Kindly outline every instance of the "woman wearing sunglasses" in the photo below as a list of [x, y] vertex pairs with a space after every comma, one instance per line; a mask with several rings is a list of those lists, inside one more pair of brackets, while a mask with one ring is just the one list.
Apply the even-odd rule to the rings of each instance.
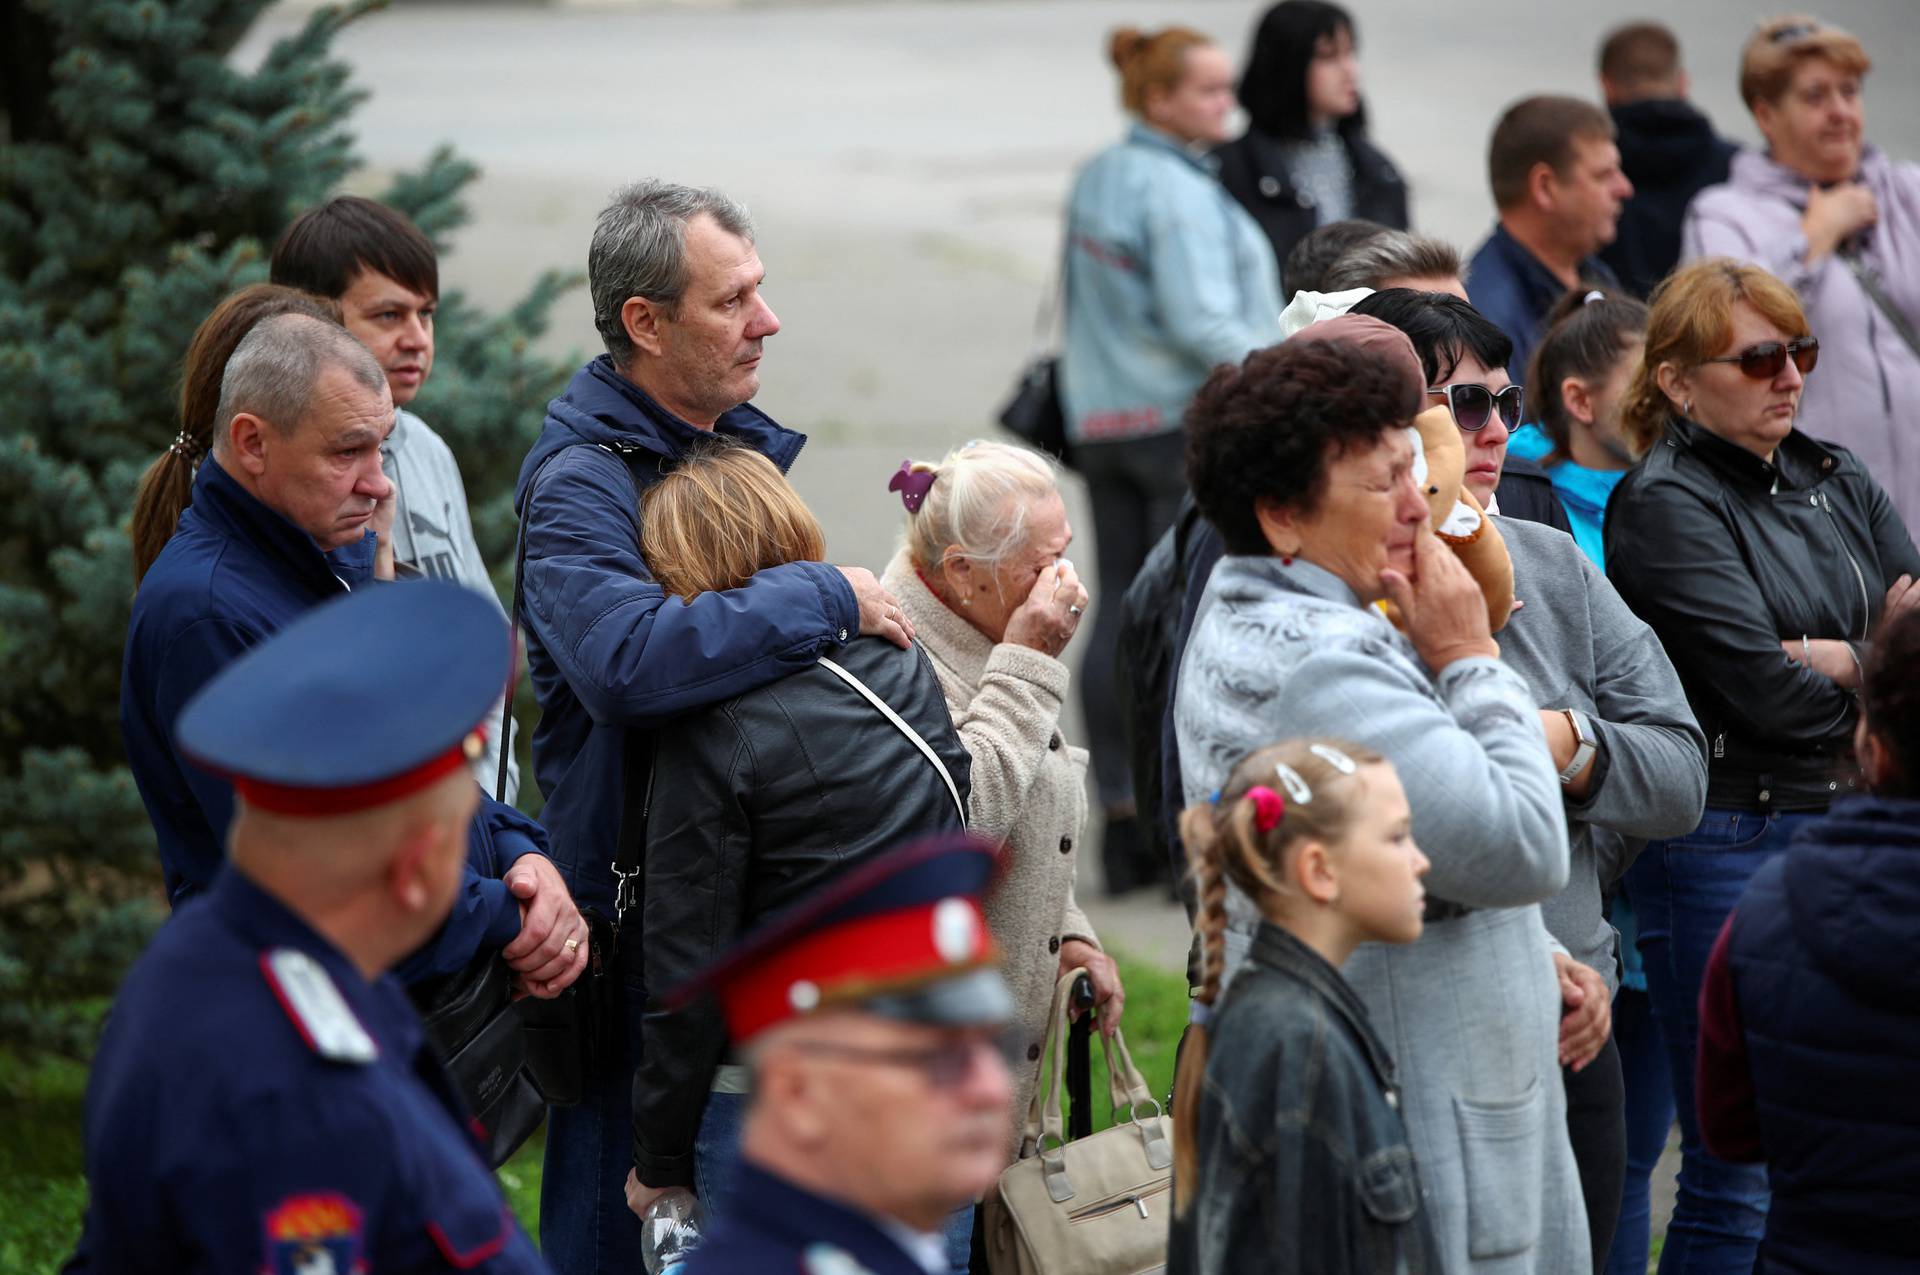
[[[1621, 1059], [1611, 1035], [1611, 998], [1619, 983], [1614, 931], [1604, 912], [1604, 897], [1642, 841], [1689, 832], [1700, 819], [1707, 779], [1702, 738], [1676, 672], [1654, 631], [1635, 614], [1569, 534], [1507, 515], [1497, 519], [1513, 565], [1515, 596], [1524, 603], [1499, 634], [1501, 661], [1525, 679], [1558, 774], [1567, 832], [1570, 871], [1565, 889], [1541, 903], [1542, 920], [1561, 949], [1553, 958], [1562, 993], [1559, 1052], [1566, 1103], [1566, 1136], [1579, 1171], [1592, 1267], [1604, 1269], [1619, 1217], [1626, 1173], [1625, 1100]], [[1511, 342], [1473, 307], [1446, 294], [1388, 290], [1363, 299], [1353, 312], [1369, 311], [1407, 334], [1425, 371], [1430, 403], [1448, 403], [1469, 455], [1467, 485], [1484, 505], [1494, 509], [1509, 434], [1522, 418], [1522, 387], [1507, 384]]]
[[1544, 470], [1530, 463], [1508, 464], [1507, 443], [1523, 419], [1524, 388], [1513, 384], [1505, 367], [1513, 342], [1465, 299], [1448, 293], [1388, 287], [1361, 299], [1350, 313], [1373, 316], [1407, 333], [1421, 353], [1428, 377], [1426, 405], [1447, 404], [1460, 428], [1467, 458], [1465, 484], [1484, 508], [1495, 504], [1506, 517], [1542, 523], [1570, 533], [1572, 528]]
[[1641, 461], [1615, 489], [1605, 526], [1608, 577], [1666, 645], [1708, 742], [1707, 808], [1698, 827], [1685, 836], [1649, 845], [1628, 872], [1650, 996], [1665, 1041], [1683, 1138], [1678, 1200], [1661, 1262], [1662, 1272], [1752, 1270], [1768, 1203], [1766, 1167], [1722, 1162], [1702, 1147], [1694, 1102], [1699, 990], [1711, 945], [1752, 874], [1782, 850], [1795, 830], [1862, 785], [1852, 748], [1860, 674], [1870, 634], [1884, 613], [1920, 605], [1920, 555], [1885, 491], [1849, 451], [1802, 435], [1794, 423], [1809, 376], [1829, 375], [1795, 291], [1762, 269], [1724, 257], [1684, 265], [1657, 293], [1649, 315], [1645, 353], [1622, 407], [1622, 431]]

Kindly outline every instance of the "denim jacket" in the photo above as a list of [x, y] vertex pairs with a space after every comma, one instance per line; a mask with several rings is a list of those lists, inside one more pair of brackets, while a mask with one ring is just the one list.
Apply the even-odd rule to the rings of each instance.
[[1075, 442], [1119, 441], [1177, 430], [1189, 400], [1215, 366], [1279, 341], [1279, 272], [1271, 247], [1257, 223], [1216, 180], [1210, 157], [1194, 153], [1163, 133], [1136, 123], [1123, 140], [1091, 159], [1076, 178], [1068, 207], [1064, 264], [1064, 346], [1059, 368], [1068, 435]]
[[1357, 995], [1332, 966], [1291, 934], [1263, 920], [1242, 971], [1228, 989], [1214, 1022], [1196, 1130], [1198, 1176], [1192, 1212], [1173, 1228], [1169, 1275], [1214, 1275], [1225, 1272], [1414, 1275], [1440, 1270], [1437, 1250], [1421, 1201], [1419, 1176], [1400, 1111], [1393, 1063]]

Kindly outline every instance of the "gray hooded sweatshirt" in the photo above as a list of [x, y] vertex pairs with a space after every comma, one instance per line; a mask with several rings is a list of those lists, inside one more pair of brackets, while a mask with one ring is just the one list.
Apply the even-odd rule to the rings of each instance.
[[[418, 417], [403, 409], [398, 411], [395, 427], [382, 449], [383, 471], [397, 489], [394, 535], [396, 558], [430, 577], [461, 582], [488, 596], [499, 607], [498, 595], [475, 542], [461, 472], [449, 446]], [[476, 778], [488, 794], [495, 793], [504, 701], [489, 716], [485, 753], [471, 764]], [[505, 801], [514, 802], [519, 780], [517, 763], [509, 759]]]

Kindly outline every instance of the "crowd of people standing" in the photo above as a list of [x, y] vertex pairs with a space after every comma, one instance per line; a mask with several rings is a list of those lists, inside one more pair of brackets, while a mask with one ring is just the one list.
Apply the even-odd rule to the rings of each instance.
[[[1908, 683], [1920, 641], [1920, 457], [1904, 436], [1920, 354], [1920, 173], [1865, 144], [1861, 44], [1811, 17], [1763, 21], [1744, 46], [1740, 87], [1767, 149], [1732, 148], [1689, 103], [1677, 42], [1656, 23], [1613, 32], [1598, 58], [1604, 102], [1531, 95], [1493, 123], [1487, 165], [1496, 223], [1473, 255], [1413, 230], [1407, 183], [1367, 134], [1354, 16], [1326, 0], [1281, 0], [1259, 20], [1244, 68], [1189, 28], [1111, 34], [1127, 132], [1077, 172], [1065, 210], [1059, 410], [1093, 518], [1095, 572], [1083, 581], [1057, 460], [1016, 443], [973, 440], [872, 483], [901, 506], [899, 546], [881, 572], [829, 564], [821, 527], [786, 477], [806, 440], [753, 403], [774, 314], [749, 212], [720, 192], [646, 179], [614, 192], [586, 251], [599, 354], [550, 403], [519, 474], [513, 602], [504, 615], [474, 543], [455, 456], [409, 405], [431, 373], [439, 269], [430, 242], [392, 209], [347, 196], [301, 214], [273, 252], [272, 279], [224, 300], [187, 351], [178, 435], [145, 476], [132, 518], [139, 578], [122, 679], [122, 726], [176, 916], [127, 986], [166, 989], [110, 1026], [87, 1103], [90, 1210], [73, 1269], [466, 1269], [652, 1272], [668, 1206], [694, 1195], [712, 1232], [686, 1271], [987, 1269], [982, 1198], [1032, 1140], [1059, 980], [1084, 970], [1099, 1032], [1117, 1037], [1127, 987], [1076, 897], [1077, 850], [1097, 822], [1109, 888], [1178, 878], [1194, 925], [1192, 1019], [1176, 1074], [1169, 1271], [1645, 1271], [1652, 1166], [1677, 1115], [1683, 1161], [1663, 1272], [1911, 1266], [1911, 975], [1898, 959], [1920, 873], [1904, 859], [1920, 794], [1920, 711]], [[601, 1009], [578, 1090], [549, 1111], [537, 1255], [481, 1170], [493, 1091], [456, 1092], [412, 1016], [473, 967], [503, 968], [519, 996]], [[541, 708], [531, 747], [540, 819], [513, 807], [508, 620]], [[1098, 596], [1079, 654], [1087, 746], [1068, 740], [1069, 648]], [[222, 989], [223, 1023], [179, 992], [196, 977]], [[184, 1168], [170, 1150], [175, 1129], [202, 1128], [203, 1154]], [[295, 1117], [350, 1109], [335, 1138]], [[182, 1067], [194, 1084], [141, 1116]]]

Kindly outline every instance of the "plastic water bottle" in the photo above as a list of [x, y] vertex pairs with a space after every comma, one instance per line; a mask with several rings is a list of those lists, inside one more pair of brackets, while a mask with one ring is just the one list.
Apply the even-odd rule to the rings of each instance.
[[699, 1244], [703, 1214], [697, 1198], [685, 1187], [673, 1187], [660, 1194], [648, 1207], [643, 1218], [643, 1259], [647, 1275], [676, 1275]]

